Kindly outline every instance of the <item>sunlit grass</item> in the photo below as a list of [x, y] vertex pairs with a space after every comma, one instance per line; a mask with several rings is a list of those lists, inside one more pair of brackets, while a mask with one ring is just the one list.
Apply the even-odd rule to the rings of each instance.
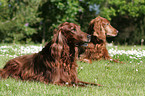
[[[112, 55], [114, 59], [117, 58], [125, 63], [126, 64], [121, 64], [107, 61], [103, 60], [97, 61], [93, 61], [93, 63], [89, 64], [77, 61], [78, 65], [79, 65], [78, 70], [78, 78], [83, 81], [98, 83], [105, 86], [101, 87], [91, 86], [89, 86], [81, 88], [82, 87], [64, 87], [50, 84], [48, 85], [38, 82], [30, 81], [26, 81], [16, 80], [12, 78], [9, 78], [5, 80], [1, 80], [0, 83], [0, 96], [52, 96], [144, 96], [145, 94], [145, 72], [144, 70], [145, 66], [144, 61], [145, 63], [145, 58], [144, 56], [140, 57], [137, 57], [137, 55], [115, 54], [110, 53], [110, 55]], [[36, 46], [36, 50], [34, 47], [29, 47], [33, 45], [6, 45], [7, 46], [11, 46], [13, 47], [1, 49], [3, 48], [1, 46], [5, 46], [3, 45], [0, 46], [1, 53], [0, 51], [0, 68], [4, 68], [3, 67], [8, 60], [15, 57], [15, 56], [19, 56], [24, 54], [28, 54], [28, 52], [33, 53], [39, 51], [42, 47], [39, 45], [34, 45], [32, 46]], [[145, 46], [143, 46], [142, 49], [138, 49], [142, 47], [138, 46], [119, 46], [117, 48], [114, 46], [108, 48], [109, 51], [112, 47], [115, 50], [125, 50], [125, 52], [128, 50], [136, 50], [140, 51], [145, 50]], [[24, 50], [19, 47], [21, 46], [26, 46], [24, 47], [23, 47], [25, 51], [21, 51]], [[134, 57], [136, 58], [130, 58], [130, 56]], [[9, 50], [4, 52], [3, 50]], [[24, 53], [19, 53], [22, 52]]]

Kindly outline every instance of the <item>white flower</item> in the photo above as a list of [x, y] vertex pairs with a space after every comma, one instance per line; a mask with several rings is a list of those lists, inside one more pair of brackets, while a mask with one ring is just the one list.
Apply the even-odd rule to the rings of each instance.
[[94, 80], [97, 82], [97, 79]]
[[67, 85], [68, 85], [68, 82], [64, 83]]
[[110, 59], [110, 61], [113, 61], [113, 59]]
[[83, 69], [83, 67], [80, 67], [80, 69]]
[[138, 71], [138, 69], [135, 70]]
[[9, 85], [10, 84], [6, 84], [7, 88]]
[[75, 87], [75, 84], [73, 84], [73, 87]]
[[130, 56], [128, 57], [132, 59], [134, 57]]

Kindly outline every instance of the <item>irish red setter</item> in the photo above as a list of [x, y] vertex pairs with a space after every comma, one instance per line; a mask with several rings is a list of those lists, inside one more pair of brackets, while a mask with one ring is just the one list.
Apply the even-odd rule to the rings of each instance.
[[92, 63], [92, 60], [97, 60], [102, 59], [102, 58], [106, 60], [110, 60], [116, 62], [120, 62], [117, 60], [113, 59], [109, 56], [108, 51], [106, 47], [106, 36], [116, 36], [118, 32], [116, 29], [111, 26], [109, 21], [106, 19], [102, 17], [99, 16], [97, 17], [91, 21], [88, 29], [87, 33], [91, 35], [91, 41], [92, 42], [88, 43], [88, 46], [80, 50], [83, 51], [81, 50], [85, 51], [81, 53], [84, 53], [80, 55], [80, 60], [85, 62]]
[[6, 64], [3, 69], [0, 70], [0, 75], [2, 78], [6, 78], [10, 76], [13, 78], [25, 80], [34, 80], [46, 83], [47, 84], [49, 83], [54, 84], [61, 85], [65, 85], [67, 84], [69, 86], [74, 85], [74, 84], [78, 86], [84, 86], [87, 84], [98, 86], [102, 86], [101, 85], [93, 83], [84, 82], [79, 80], [77, 77], [77, 66], [76, 61], [77, 55], [77, 51], [75, 46], [80, 44], [81, 43], [88, 42], [91, 40], [91, 36], [86, 33], [82, 32], [79, 26], [73, 23], [71, 23], [65, 22], [59, 26], [57, 30], [54, 31], [54, 35], [52, 40], [47, 44], [45, 46], [40, 52], [30, 55], [26, 55], [14, 58], [14, 59], [9, 60]]

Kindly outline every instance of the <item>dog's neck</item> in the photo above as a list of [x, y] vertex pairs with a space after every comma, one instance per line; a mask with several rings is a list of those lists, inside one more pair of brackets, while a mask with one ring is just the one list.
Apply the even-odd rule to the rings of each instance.
[[92, 35], [91, 38], [91, 42], [94, 44], [101, 44], [107, 42], [103, 40], [102, 40], [97, 37]]
[[[76, 53], [75, 48], [75, 44], [71, 43], [67, 43], [67, 45], [64, 45], [63, 48], [61, 55], [61, 57], [59, 58], [66, 60], [66, 62], [69, 62], [71, 59], [71, 62], [74, 62], [75, 60], [76, 55], [75, 57]], [[50, 42], [46, 45], [45, 46], [42, 50], [43, 51], [38, 52], [41, 54], [46, 54], [47, 52], [50, 53], [49, 55], [51, 55], [51, 44], [53, 42]], [[48, 53], [47, 55], [48, 57], [45, 58], [49, 58]]]

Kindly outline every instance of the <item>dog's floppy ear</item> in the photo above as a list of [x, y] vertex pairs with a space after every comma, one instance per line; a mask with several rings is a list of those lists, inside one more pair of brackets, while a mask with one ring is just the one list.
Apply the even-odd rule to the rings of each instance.
[[92, 34], [92, 35], [97, 37], [99, 39], [105, 41], [103, 40], [107, 40], [106, 39], [105, 31], [102, 24], [102, 20], [100, 16], [98, 16], [98, 17], [94, 19], [90, 22], [90, 26], [88, 30], [92, 31], [88, 34]]
[[[63, 36], [62, 31], [60, 28], [57, 32], [56, 31], [52, 40], [51, 51], [52, 58], [53, 56], [55, 60], [55, 63], [58, 63], [60, 62], [62, 52], [64, 45], [65, 41], [65, 37]], [[58, 65], [59, 64], [57, 64], [57, 65]]]
[[91, 21], [89, 25], [88, 32], [87, 33], [91, 35], [92, 35], [94, 31], [94, 27], [95, 19], [91, 20]]

